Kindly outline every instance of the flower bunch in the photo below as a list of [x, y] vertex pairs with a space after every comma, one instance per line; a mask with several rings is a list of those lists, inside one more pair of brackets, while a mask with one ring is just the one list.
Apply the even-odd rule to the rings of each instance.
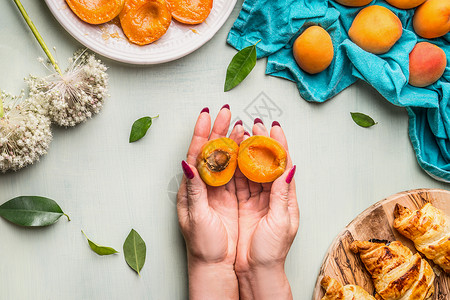
[[52, 134], [50, 128], [51, 123], [48, 117], [45, 115], [43, 107], [32, 99], [24, 99], [22, 95], [18, 97], [13, 97], [12, 95], [1, 92], [0, 105], [4, 106], [0, 111], [0, 171], [5, 172], [9, 170], [17, 170], [30, 164], [38, 160], [40, 156], [46, 153], [52, 138]]
[[73, 126], [86, 120], [99, 112], [107, 95], [108, 76], [106, 72], [106, 66], [92, 54], [87, 53], [84, 49], [74, 53], [73, 57], [69, 59], [70, 65], [64, 73], [56, 72], [44, 78], [31, 77], [27, 80], [30, 91], [30, 97], [47, 109], [50, 119], [55, 123], [61, 126]]

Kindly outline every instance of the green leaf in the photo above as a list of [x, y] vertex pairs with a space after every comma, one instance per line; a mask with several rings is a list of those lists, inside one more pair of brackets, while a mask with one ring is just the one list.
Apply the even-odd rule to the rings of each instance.
[[377, 124], [371, 117], [362, 113], [356, 112], [351, 112], [351, 115], [354, 122], [358, 125], [365, 128], [370, 127]]
[[133, 229], [132, 229], [129, 234], [125, 241], [123, 246], [124, 256], [127, 263], [131, 268], [137, 272], [140, 277], [140, 271], [145, 263], [146, 253], [146, 247], [145, 243], [139, 234]]
[[47, 226], [56, 223], [61, 216], [64, 215], [70, 220], [69, 216], [65, 214], [57, 203], [53, 200], [48, 198], [36, 196], [20, 196], [10, 200], [0, 206], [0, 216], [17, 225], [30, 227]]
[[83, 231], [82, 229], [81, 231], [86, 238], [88, 242], [90, 247], [93, 251], [99, 255], [103, 256], [104, 255], [109, 255], [114, 254], [119, 252], [110, 247], [102, 246], [99, 245], [90, 240]]
[[229, 65], [227, 69], [226, 80], [225, 79], [224, 91], [226, 92], [232, 89], [242, 82], [252, 70], [256, 64], [257, 57], [256, 52], [256, 45], [259, 41], [251, 46], [245, 48], [241, 50], [234, 56]]
[[152, 120], [155, 118], [159, 117], [159, 114], [158, 116], [151, 118], [153, 117], [144, 117], [137, 120], [133, 123], [129, 139], [129, 143], [135, 142], [145, 136], [148, 130], [152, 124]]

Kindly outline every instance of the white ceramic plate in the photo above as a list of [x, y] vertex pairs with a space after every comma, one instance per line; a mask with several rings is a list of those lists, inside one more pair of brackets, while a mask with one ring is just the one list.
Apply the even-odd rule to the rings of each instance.
[[135, 45], [129, 42], [123, 33], [119, 25], [113, 21], [100, 25], [91, 25], [82, 21], [73, 13], [64, 0], [45, 0], [52, 13], [61, 25], [76, 39], [91, 50], [111, 59], [127, 63], [136, 64], [156, 64], [171, 61], [184, 56], [196, 50], [212, 38], [225, 22], [231, 13], [236, 3], [236, 0], [214, 0], [213, 7], [206, 21], [198, 25], [185, 25], [173, 20], [168, 30], [164, 36], [154, 43], [144, 46]]

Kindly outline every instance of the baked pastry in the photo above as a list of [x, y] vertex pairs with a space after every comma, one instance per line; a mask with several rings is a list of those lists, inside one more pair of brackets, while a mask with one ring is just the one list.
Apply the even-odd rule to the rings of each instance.
[[428, 203], [419, 210], [412, 211], [407, 208], [397, 204], [394, 211], [394, 227], [403, 235], [414, 242], [416, 249], [438, 265], [442, 267], [445, 272], [450, 273], [450, 217], [446, 216], [442, 211]]
[[375, 298], [362, 288], [356, 285], [349, 285], [343, 286], [336, 280], [328, 276], [324, 276], [321, 281], [321, 285], [326, 291], [326, 293], [322, 299], [323, 300], [355, 300], [353, 299], [362, 300], [375, 300]]
[[410, 249], [405, 246], [399, 241], [395, 241], [389, 244], [382, 241], [370, 242], [372, 241], [354, 241], [350, 246], [351, 252], [358, 253], [367, 270], [371, 275], [377, 294], [377, 298], [381, 298], [387, 300], [395, 300], [400, 299], [404, 300], [411, 299], [417, 300], [426, 299], [430, 299], [434, 292], [434, 280], [435, 276], [433, 270], [426, 260], [421, 257], [419, 253], [413, 254]]

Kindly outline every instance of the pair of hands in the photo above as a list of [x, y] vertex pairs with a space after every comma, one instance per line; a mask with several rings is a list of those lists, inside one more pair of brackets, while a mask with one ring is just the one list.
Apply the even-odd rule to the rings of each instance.
[[[220, 111], [211, 130], [211, 119], [208, 109], [204, 109], [200, 114], [196, 123], [192, 140], [187, 155], [187, 160], [182, 163], [184, 176], [178, 192], [177, 209], [180, 227], [186, 242], [188, 259], [189, 291], [191, 299], [285, 299], [291, 299], [292, 295], [284, 270], [284, 264], [287, 254], [294, 239], [299, 225], [299, 213], [293, 176], [295, 171], [288, 153], [286, 172], [272, 183], [261, 184], [250, 181], [237, 169], [234, 178], [227, 184], [220, 187], [207, 186], [200, 177], [195, 166], [197, 158], [204, 144], [209, 140], [226, 136], [230, 125], [231, 113], [227, 104]], [[286, 138], [278, 123], [274, 123], [269, 133], [262, 123], [255, 120], [252, 134], [270, 136], [278, 141], [288, 150]], [[241, 122], [237, 122], [229, 136], [238, 144], [250, 136], [245, 131]]]

